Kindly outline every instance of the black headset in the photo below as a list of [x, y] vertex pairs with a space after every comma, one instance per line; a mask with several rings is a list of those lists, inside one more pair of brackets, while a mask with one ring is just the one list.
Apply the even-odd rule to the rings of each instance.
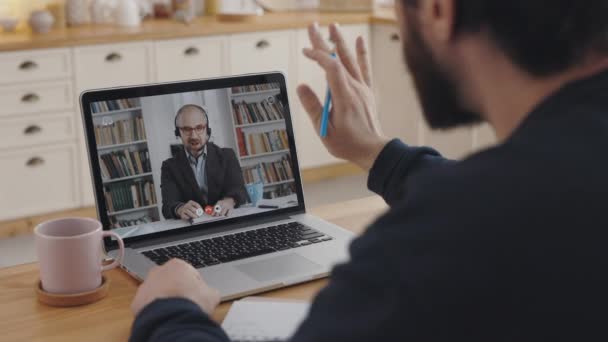
[[181, 137], [179, 128], [177, 125], [177, 121], [182, 112], [186, 107], [190, 107], [195, 108], [201, 111], [205, 116], [207, 124], [207, 138], [208, 140], [211, 136], [211, 132], [212, 132], [210, 125], [209, 118], [206, 110], [202, 107], [198, 105], [194, 104], [189, 104], [182, 106], [177, 112], [174, 122], [175, 129], [174, 133], [177, 139]]

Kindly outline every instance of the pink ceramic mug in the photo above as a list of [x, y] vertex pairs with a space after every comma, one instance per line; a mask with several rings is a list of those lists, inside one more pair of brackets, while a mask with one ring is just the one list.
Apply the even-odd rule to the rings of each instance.
[[[120, 263], [124, 255], [124, 244], [121, 238], [115, 232], [103, 231], [101, 222], [87, 218], [64, 218], [45, 222], [38, 225], [35, 229], [35, 240], [41, 275], [42, 286], [44, 290], [51, 293], [70, 294], [91, 291], [99, 287], [102, 281], [102, 272], [117, 267]], [[117, 240], [120, 248], [119, 256], [110, 264], [102, 267], [103, 251], [102, 247], [103, 237], [112, 236]]]

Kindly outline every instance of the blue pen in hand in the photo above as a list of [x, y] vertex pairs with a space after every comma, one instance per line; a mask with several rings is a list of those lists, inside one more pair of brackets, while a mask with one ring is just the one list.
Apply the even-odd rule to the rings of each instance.
[[[332, 97], [330, 89], [328, 85], [325, 101], [323, 108], [321, 119], [320, 128], [320, 136], [323, 138], [327, 136], [327, 130], [329, 119], [330, 112], [332, 104]], [[335, 52], [330, 55], [334, 58], [336, 57], [336, 53]]]

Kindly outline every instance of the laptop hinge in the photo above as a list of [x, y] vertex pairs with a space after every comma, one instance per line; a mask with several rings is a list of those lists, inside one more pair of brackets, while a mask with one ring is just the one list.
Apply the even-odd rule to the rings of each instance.
[[178, 233], [168, 236], [130, 243], [124, 244], [128, 247], [135, 249], [141, 248], [188, 239], [196, 237], [202, 237], [209, 235], [227, 232], [237, 229], [279, 221], [289, 219], [290, 217], [302, 213], [298, 212], [276, 216], [269, 218], [258, 219], [222, 227], [218, 227], [198, 230], [196, 231], [184, 233]]

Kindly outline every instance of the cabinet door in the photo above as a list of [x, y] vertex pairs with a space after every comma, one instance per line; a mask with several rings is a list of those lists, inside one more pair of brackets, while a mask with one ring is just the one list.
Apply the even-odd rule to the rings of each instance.
[[479, 150], [493, 146], [497, 143], [497, 139], [495, 134], [493, 130], [489, 124], [483, 124], [474, 128], [474, 149]]
[[37, 50], [1, 53], [0, 56], [0, 83], [7, 84], [19, 83], [35, 81], [52, 80], [62, 79], [70, 77], [72, 73], [72, 67], [71, 52], [67, 49], [46, 49], [44, 50]]
[[[292, 99], [292, 113], [294, 120], [299, 163], [302, 168], [313, 168], [340, 162], [340, 160], [334, 157], [329, 154], [319, 138], [318, 133], [310, 120], [308, 115], [303, 108], [298, 98], [294, 95]], [[303, 48], [310, 47], [310, 41], [306, 29], [302, 29], [297, 31], [297, 70], [297, 84], [307, 84], [315, 91], [322, 103], [325, 99], [327, 87], [327, 80], [324, 72], [318, 64], [305, 57], [301, 52]], [[345, 40], [354, 52], [356, 37], [361, 36], [369, 43], [369, 25], [346, 25], [341, 27]], [[329, 44], [329, 35], [327, 27], [320, 27], [321, 31], [326, 40]]]
[[255, 73], [271, 71], [280, 71], [284, 73], [288, 76], [291, 57], [293, 50], [291, 43], [293, 31], [272, 31], [257, 33], [232, 35], [229, 39], [229, 46], [230, 74], [236, 74]]
[[67, 81], [61, 81], [57, 82], [49, 82], [29, 83], [7, 86], [0, 86], [0, 117], [22, 114], [47, 113], [62, 110], [70, 110], [73, 106], [73, 90], [71, 82]]
[[0, 221], [13, 218], [76, 207], [79, 205], [74, 181], [76, 177], [75, 170], [76, 150], [74, 144], [70, 145], [62, 145], [0, 153], [0, 190]]
[[373, 79], [379, 117], [385, 135], [392, 138], [399, 138], [408, 144], [416, 145], [420, 143], [419, 124], [422, 119], [421, 108], [409, 73], [405, 65], [398, 28], [394, 25], [374, 25], [372, 31]]
[[225, 37], [214, 37], [211, 38], [181, 39], [155, 42], [156, 69], [157, 79], [160, 82], [217, 77], [225, 74], [224, 69], [224, 53], [223, 48]]
[[[90, 89], [99, 88], [143, 84], [153, 81], [151, 69], [152, 61], [152, 48], [151, 43], [128, 43], [122, 44], [101, 45], [75, 48], [74, 54], [76, 85], [79, 92]], [[82, 205], [89, 206], [94, 204], [93, 190], [86, 146], [80, 115], [77, 124], [80, 142], [79, 161], [81, 177], [80, 187]]]
[[446, 131], [431, 131], [424, 120], [418, 98], [410, 76], [405, 65], [398, 28], [393, 25], [375, 25], [373, 31], [374, 79], [380, 118], [385, 134], [391, 137], [398, 137], [408, 144], [429, 146], [435, 148], [444, 156], [450, 158], [462, 158], [473, 150], [473, 129], [465, 128]]
[[118, 44], [91, 46], [75, 48], [74, 52], [76, 85], [79, 92], [85, 90], [97, 88], [113, 87], [131, 85], [144, 84], [153, 80], [150, 69], [151, 67], [151, 49], [149, 43], [128, 43], [126, 44]]
[[53, 115], [48, 114], [42, 115], [33, 115], [14, 118], [9, 118], [0, 120], [0, 149], [7, 148], [14, 148], [60, 142], [71, 141], [74, 137], [73, 113], [67, 114]]

